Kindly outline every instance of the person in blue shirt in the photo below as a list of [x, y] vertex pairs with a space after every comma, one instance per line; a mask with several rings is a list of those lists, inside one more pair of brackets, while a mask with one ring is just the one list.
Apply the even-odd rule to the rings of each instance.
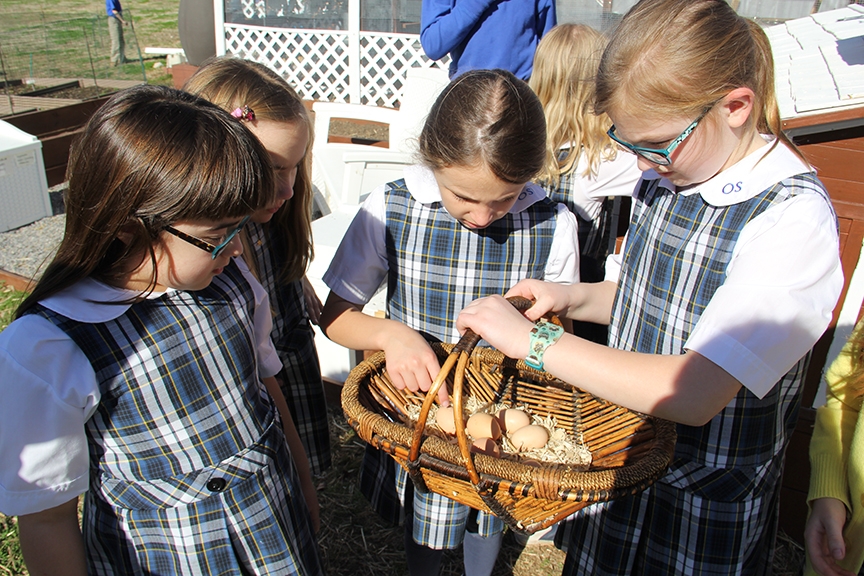
[[529, 2], [522, 0], [424, 0], [422, 4], [420, 41], [425, 53], [431, 60], [439, 60], [450, 54], [451, 59], [449, 75], [451, 79], [468, 70], [498, 68], [508, 70], [522, 80], [527, 80], [531, 75], [535, 50], [542, 36], [557, 24], [555, 0], [538, 0]]
[[123, 31], [123, 27], [126, 23], [122, 16], [122, 7], [119, 0], [106, 0], [106, 11], [108, 18], [108, 25], [111, 44], [111, 59], [112, 65], [116, 66], [124, 64], [127, 62], [125, 55], [125, 45]]

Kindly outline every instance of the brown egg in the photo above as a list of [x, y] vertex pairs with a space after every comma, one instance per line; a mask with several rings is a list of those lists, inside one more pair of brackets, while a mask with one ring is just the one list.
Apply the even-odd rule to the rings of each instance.
[[455, 426], [454, 411], [452, 406], [448, 406], [439, 408], [435, 416], [437, 425], [445, 432], [449, 434], [455, 434], [456, 430]]
[[493, 438], [478, 438], [473, 441], [471, 448], [471, 451], [477, 453], [481, 453], [489, 456], [500, 457], [500, 448]]
[[473, 438], [487, 438], [498, 439], [501, 435], [500, 425], [497, 418], [489, 414], [483, 413], [478, 413], [471, 416], [467, 423], [466, 429], [469, 435]]
[[499, 422], [504, 432], [510, 434], [521, 428], [530, 424], [531, 420], [529, 415], [525, 411], [516, 409], [502, 409], [498, 414]]
[[530, 425], [522, 428], [513, 433], [509, 437], [511, 442], [517, 450], [525, 450], [538, 449], [544, 447], [548, 441], [549, 436], [547, 431], [544, 427], [536, 425]]

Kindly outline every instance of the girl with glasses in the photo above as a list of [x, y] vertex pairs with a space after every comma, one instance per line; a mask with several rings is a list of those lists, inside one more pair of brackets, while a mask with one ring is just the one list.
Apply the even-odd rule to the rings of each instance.
[[[17, 319], [0, 334], [0, 460], [0, 511], [18, 517], [22, 552], [31, 573], [72, 574], [321, 574], [310, 509], [317, 506], [309, 475], [301, 481], [293, 460], [306, 458], [274, 376], [282, 366], [270, 340], [270, 309], [266, 293], [239, 257], [244, 252], [238, 234], [252, 211], [273, 203], [275, 187], [268, 155], [255, 137], [226, 112], [189, 94], [159, 86], [141, 86], [116, 94], [90, 120], [70, 156], [65, 234], [55, 258], [17, 312]], [[76, 503], [84, 494], [84, 519], [79, 529]]]
[[185, 85], [184, 90], [202, 97], [232, 113], [260, 140], [270, 157], [276, 172], [277, 195], [272, 203], [254, 212], [243, 236], [247, 249], [243, 256], [267, 290], [273, 311], [273, 328], [271, 336], [284, 367], [277, 377], [309, 460], [313, 475], [321, 474], [331, 466], [331, 455], [326, 401], [312, 324], [318, 322], [322, 305], [305, 275], [313, 254], [311, 238], [311, 215], [312, 193], [309, 150], [312, 144], [312, 123], [300, 97], [284, 79], [262, 64], [231, 57], [218, 57], [203, 63]]
[[[603, 283], [562, 286], [530, 280], [517, 284], [509, 293], [536, 299], [524, 318], [499, 296], [475, 301], [460, 314], [458, 327], [472, 329], [509, 356], [524, 359], [531, 351], [549, 373], [619, 405], [679, 423], [675, 456], [667, 474], [644, 492], [579, 511], [568, 543], [564, 574], [765, 574], [771, 570], [784, 452], [795, 422], [811, 348], [828, 325], [843, 284], [836, 219], [828, 195], [808, 163], [782, 133], [774, 91], [773, 62], [767, 38], [757, 24], [741, 17], [723, 0], [642, 0], [624, 17], [603, 54], [597, 77], [595, 111], [608, 114], [615, 126], [609, 134], [636, 154], [642, 174], [623, 251]], [[531, 322], [550, 310], [569, 318], [610, 324], [608, 348], [566, 334], [538, 353]]]

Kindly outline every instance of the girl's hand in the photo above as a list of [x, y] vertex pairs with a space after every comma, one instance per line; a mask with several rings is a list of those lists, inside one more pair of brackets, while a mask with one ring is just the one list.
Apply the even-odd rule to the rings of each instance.
[[317, 325], [319, 324], [321, 314], [323, 306], [313, 287], [305, 275], [301, 278], [301, 284], [303, 292], [307, 313], [312, 324]]
[[568, 317], [570, 311], [573, 286], [540, 281], [540, 280], [529, 279], [520, 281], [506, 293], [505, 297], [521, 296], [534, 301], [534, 305], [524, 313], [529, 320], [536, 321], [547, 313], [551, 312], [560, 316]]
[[[513, 307], [505, 298], [496, 295], [476, 300], [470, 304], [459, 314], [456, 324], [458, 330], [463, 334], [468, 328], [479, 335], [491, 345], [509, 357], [516, 359], [524, 359], [528, 353], [530, 342], [530, 332], [534, 324]], [[536, 304], [528, 312], [537, 308]], [[526, 295], [523, 291], [518, 295]]]
[[805, 548], [813, 568], [817, 573], [823, 576], [855, 576], [855, 574], [837, 565], [836, 561], [844, 559], [846, 548], [842, 532], [846, 519], [846, 508], [842, 501], [834, 498], [819, 498], [811, 502], [811, 512], [805, 528]]
[[[408, 388], [412, 392], [419, 390], [427, 392], [441, 369], [436, 355], [430, 346], [420, 334], [404, 325], [397, 324], [390, 328], [397, 328], [384, 348], [387, 373], [394, 386], [398, 389]], [[438, 401], [441, 406], [449, 406], [449, 399], [446, 384], [442, 384], [438, 392]]]

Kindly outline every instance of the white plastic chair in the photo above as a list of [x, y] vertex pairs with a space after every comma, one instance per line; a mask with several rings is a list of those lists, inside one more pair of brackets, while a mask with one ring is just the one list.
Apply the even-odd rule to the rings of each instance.
[[[362, 196], [378, 185], [390, 181], [398, 166], [410, 163], [412, 154], [416, 151], [416, 141], [429, 110], [440, 92], [449, 81], [446, 69], [413, 67], [407, 70], [400, 101], [400, 108], [395, 109], [353, 104], [315, 102], [312, 107], [315, 114], [315, 143], [312, 150], [313, 164], [313, 177], [331, 204], [359, 204]], [[388, 148], [379, 148], [361, 144], [328, 142], [330, 124], [333, 118], [369, 121], [386, 124], [389, 131]], [[383, 169], [386, 163], [390, 169]], [[372, 173], [364, 174], [370, 168]]]

